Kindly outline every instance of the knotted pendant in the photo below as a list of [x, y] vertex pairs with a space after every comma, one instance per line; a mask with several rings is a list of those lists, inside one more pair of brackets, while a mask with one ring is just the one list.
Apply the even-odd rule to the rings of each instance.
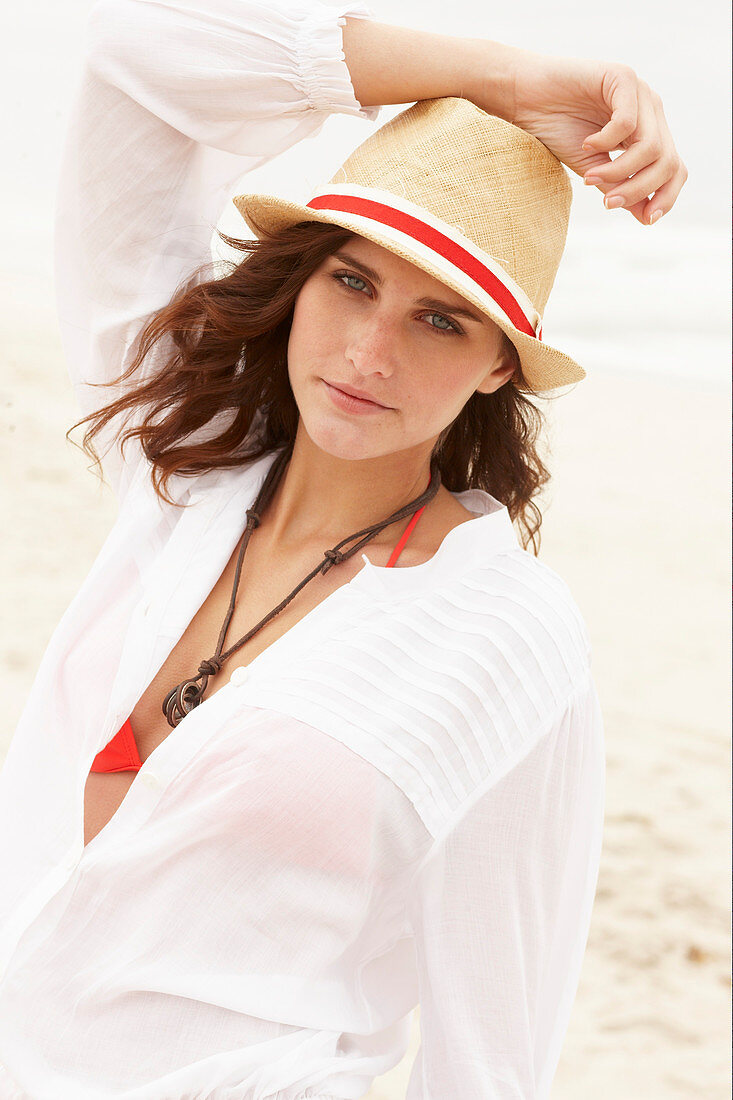
[[162, 709], [170, 726], [174, 729], [185, 716], [201, 703], [210, 676], [219, 671], [222, 663], [216, 658], [212, 658], [202, 662], [199, 668], [199, 675], [195, 678], [184, 681], [169, 692], [164, 699]]
[[165, 698], [163, 705], [163, 711], [170, 726], [175, 728], [184, 717], [199, 704], [201, 697], [201, 685], [195, 680], [187, 680], [171, 690]]

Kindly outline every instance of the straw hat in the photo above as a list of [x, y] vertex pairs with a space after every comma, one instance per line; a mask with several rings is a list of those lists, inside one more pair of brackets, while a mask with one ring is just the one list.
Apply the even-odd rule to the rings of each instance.
[[538, 393], [582, 380], [586, 372], [570, 356], [542, 341], [542, 316], [556, 275], [566, 238], [572, 195], [571, 183], [560, 161], [535, 137], [462, 98], [449, 97], [419, 101], [387, 122], [357, 147], [330, 181], [316, 191], [305, 205], [271, 195], [246, 193], [235, 196], [232, 201], [256, 237], [301, 221], [332, 222], [371, 240], [429, 273], [483, 311], [506, 333], [516, 347], [527, 383]]

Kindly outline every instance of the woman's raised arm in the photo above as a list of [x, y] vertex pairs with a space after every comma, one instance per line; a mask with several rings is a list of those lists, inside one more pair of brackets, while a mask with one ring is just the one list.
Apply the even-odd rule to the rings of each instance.
[[[68, 125], [57, 190], [55, 217], [55, 284], [62, 345], [81, 413], [85, 416], [119, 396], [118, 387], [98, 386], [119, 376], [132, 359], [135, 339], [152, 313], [168, 303], [179, 285], [210, 259], [210, 239], [231, 190], [242, 175], [320, 129], [332, 112], [375, 119], [378, 108], [363, 109], [355, 99], [341, 48], [343, 17], [371, 16], [361, 0], [339, 0], [329, 5], [308, 0], [209, 0], [202, 6], [183, 0], [98, 0], [91, 10], [84, 64]], [[141, 457], [130, 441], [122, 458], [115, 444], [116, 423], [97, 442], [106, 476], [120, 500]]]
[[[362, 105], [410, 102], [418, 99], [451, 96], [467, 98], [491, 114], [499, 116], [537, 137], [564, 164], [601, 190], [608, 208], [623, 205], [641, 224], [651, 224], [655, 212], [666, 213], [671, 209], [689, 173], [677, 154], [658, 94], [626, 64], [539, 54], [486, 39], [453, 37], [367, 21], [345, 20], [344, 50], [356, 97]], [[624, 149], [619, 158], [610, 159], [609, 152]], [[610, 202], [615, 195], [624, 201]]]

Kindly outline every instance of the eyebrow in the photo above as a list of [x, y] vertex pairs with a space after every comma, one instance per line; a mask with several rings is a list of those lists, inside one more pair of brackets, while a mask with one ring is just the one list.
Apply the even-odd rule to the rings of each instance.
[[[471, 320], [479, 324], [484, 324], [483, 319], [475, 313], [463, 307], [453, 305], [447, 302], [430, 298], [415, 299], [415, 304], [428, 308], [446, 312]], [[346, 252], [340, 251], [331, 254], [336, 258], [358, 269], [379, 286], [383, 286], [383, 279], [376, 271]]]

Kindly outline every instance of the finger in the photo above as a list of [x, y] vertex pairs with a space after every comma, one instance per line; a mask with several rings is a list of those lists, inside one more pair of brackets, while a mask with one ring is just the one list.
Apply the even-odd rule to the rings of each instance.
[[679, 167], [669, 181], [655, 190], [654, 194], [649, 199], [638, 204], [642, 209], [642, 219], [645, 224], [652, 224], [651, 219], [658, 210], [663, 215], [671, 210], [678, 196], [688, 177], [687, 167], [680, 161]]
[[[661, 100], [645, 83], [641, 82], [639, 101], [640, 105], [638, 138], [630, 148], [609, 164], [586, 174], [587, 182], [592, 176], [603, 181], [598, 185], [604, 193], [606, 205], [617, 195], [624, 199], [624, 207], [644, 224], [650, 224], [650, 216], [657, 210], [666, 213], [674, 203], [687, 177], [687, 171], [677, 154], [665, 117]], [[661, 200], [655, 201], [661, 193]]]
[[583, 142], [583, 148], [591, 152], [610, 151], [620, 147], [636, 129], [638, 109], [638, 76], [629, 66], [611, 65], [604, 76], [602, 94], [607, 105], [612, 111], [611, 119], [597, 133], [589, 135]]
[[[640, 194], [633, 196], [624, 192], [623, 188], [614, 186], [646, 168], [658, 160], [664, 153], [663, 142], [650, 87], [641, 81], [638, 88], [637, 105], [637, 126], [626, 142], [627, 147], [616, 158], [609, 160], [603, 165], [584, 174], [599, 178], [613, 189], [613, 193], [624, 194], [633, 202], [641, 198]], [[671, 145], [671, 135], [666, 130], [668, 140]]]
[[678, 154], [668, 126], [661, 99], [655, 92], [651, 94], [664, 153], [660, 159], [665, 163], [660, 165], [656, 177], [650, 177], [647, 189], [648, 200], [644, 202], [643, 219], [646, 224], [651, 224], [651, 219], [658, 210], [662, 215], [670, 211], [688, 177], [688, 171]]
[[629, 207], [624, 207], [635, 219], [645, 226], [655, 224], [660, 219], [650, 220], [658, 209], [662, 216], [671, 209], [688, 177], [687, 167], [680, 161], [679, 166], [670, 180], [655, 191], [651, 197], [646, 197]]
[[604, 201], [607, 206], [616, 195], [620, 195], [624, 200], [623, 206], [629, 210], [640, 202], [644, 203], [653, 195], [664, 186], [668, 184], [675, 174], [679, 165], [670, 163], [669, 159], [665, 157], [656, 161], [651, 165], [637, 173], [631, 179], [621, 186], [614, 185], [606, 192]]

